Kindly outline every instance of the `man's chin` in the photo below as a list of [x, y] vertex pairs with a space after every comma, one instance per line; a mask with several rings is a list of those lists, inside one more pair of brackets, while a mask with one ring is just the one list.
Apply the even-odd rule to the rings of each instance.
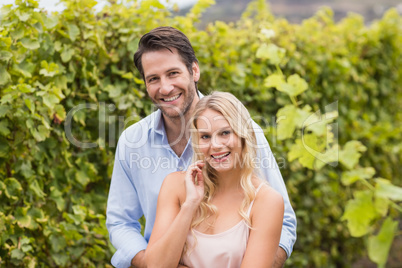
[[159, 108], [161, 111], [163, 115], [163, 116], [168, 118], [177, 120], [178, 119], [183, 118], [184, 121], [184, 116], [182, 112], [180, 110], [180, 112], [172, 110], [163, 109]]

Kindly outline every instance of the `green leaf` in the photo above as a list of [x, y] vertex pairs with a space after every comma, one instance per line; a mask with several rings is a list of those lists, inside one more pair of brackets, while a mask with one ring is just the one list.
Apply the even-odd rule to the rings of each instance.
[[10, 74], [9, 74], [4, 66], [0, 64], [0, 85], [4, 85], [8, 83], [11, 79], [11, 78]]
[[298, 95], [302, 93], [308, 89], [308, 85], [305, 80], [301, 78], [298, 74], [294, 74], [294, 75], [289, 76], [286, 83], [279, 85], [277, 89], [284, 92], [293, 97]]
[[29, 187], [36, 195], [37, 197], [42, 198], [46, 196], [46, 195], [42, 190], [37, 180], [33, 180], [30, 184]]
[[341, 180], [343, 184], [347, 186], [352, 184], [360, 179], [365, 180], [369, 179], [373, 177], [375, 173], [375, 169], [371, 167], [367, 167], [369, 168], [357, 168], [350, 171], [343, 172], [342, 175]]
[[35, 64], [24, 61], [17, 65], [18, 64], [14, 64], [13, 66], [13, 70], [14, 70], [21, 74], [25, 77], [27, 78], [31, 78], [36, 66]]
[[26, 98], [24, 101], [26, 105], [33, 115], [35, 112], [35, 104], [30, 98]]
[[129, 79], [129, 80], [133, 79], [134, 76], [132, 72], [127, 72], [126, 74], [122, 75], [122, 78]]
[[37, 222], [42, 223], [44, 223], [48, 221], [48, 217], [45, 217], [44, 213], [41, 209], [34, 207], [28, 211], [28, 213], [31, 217], [33, 219]]
[[51, 93], [45, 94], [47, 95], [42, 96], [44, 104], [51, 109], [53, 109], [55, 105], [59, 103], [60, 100], [59, 99], [57, 96]]
[[0, 158], [8, 158], [9, 156], [9, 151], [10, 147], [6, 144], [8, 143], [3, 142], [5, 143], [0, 143]]
[[[332, 166], [336, 166], [338, 165], [339, 157], [339, 146], [336, 144], [330, 148], [326, 148], [326, 151], [322, 153], [317, 154], [316, 152], [315, 157], [318, 161], [315, 162], [315, 168], [316, 170], [320, 170], [321, 168], [327, 164], [329, 164]], [[324, 148], [324, 143], [323, 146]]]
[[316, 159], [316, 155], [322, 151], [326, 147], [322, 140], [317, 137], [316, 135], [312, 134], [306, 134], [301, 139], [297, 139], [290, 149], [288, 153], [288, 160], [293, 162], [296, 158], [304, 168], [305, 167], [310, 169], [314, 169], [314, 164]]
[[53, 186], [51, 187], [50, 188], [50, 194], [51, 200], [53, 200], [56, 204], [57, 208], [59, 211], [63, 211], [65, 208], [65, 200], [62, 195], [62, 194], [58, 189]]
[[40, 47], [40, 43], [36, 40], [33, 40], [28, 37], [25, 37], [20, 40], [20, 41], [23, 47], [28, 48], [26, 49], [34, 50], [39, 48]]
[[375, 208], [378, 213], [379, 214], [383, 217], [385, 217], [387, 215], [389, 204], [390, 203], [389, 199], [376, 196], [375, 195], [374, 204]]
[[277, 65], [281, 62], [285, 55], [285, 49], [281, 48], [280, 48], [274, 44], [262, 44], [258, 49], [256, 53], [256, 58], [268, 59], [272, 64]]
[[[66, 265], [68, 262], [70, 257], [69, 256], [69, 255], [64, 252], [60, 252], [62, 253], [52, 253], [51, 256], [54, 261], [58, 267], [66, 267]], [[81, 259], [79, 260], [82, 260], [82, 256]]]
[[9, 135], [11, 133], [9, 129], [8, 128], [8, 121], [4, 120], [3, 120], [1, 121], [0, 122], [0, 135], [5, 136], [5, 137]]
[[5, 194], [8, 198], [11, 198], [16, 200], [18, 196], [22, 190], [22, 187], [18, 180], [12, 177], [5, 179], [4, 184], [6, 185]]
[[25, 255], [20, 249], [13, 249], [11, 252], [11, 258], [13, 259], [22, 260]]
[[52, 62], [49, 65], [49, 63], [45, 61], [41, 61], [41, 66], [42, 68], [39, 73], [47, 77], [52, 77], [57, 74], [58, 74], [60, 70], [58, 65]]
[[356, 166], [358, 162], [362, 152], [366, 151], [366, 148], [361, 142], [357, 141], [350, 141], [345, 144], [344, 148], [340, 151], [339, 156], [340, 161], [343, 165], [349, 169], [351, 169]]
[[88, 176], [84, 171], [80, 170], [81, 171], [76, 172], [76, 176], [75, 176], [77, 181], [83, 186], [85, 187], [90, 181], [89, 177]]
[[5, 116], [9, 110], [10, 110], [12, 109], [8, 106], [6, 105], [1, 105], [0, 108], [0, 118], [6, 117]]
[[381, 267], [384, 267], [387, 261], [390, 248], [396, 232], [398, 227], [398, 222], [393, 220], [389, 217], [385, 219], [377, 236], [370, 236], [368, 240], [368, 254], [370, 259]]
[[272, 87], [277, 88], [281, 86], [281, 85], [285, 83], [285, 80], [283, 75], [281, 74], [270, 74], [264, 81], [264, 85], [267, 87]]
[[79, 34], [80, 34], [80, 30], [79, 29], [75, 24], [69, 23], [67, 27], [68, 29], [68, 34], [71, 40], [74, 42]]
[[55, 252], [59, 252], [65, 248], [66, 247], [66, 243], [65, 238], [61, 235], [63, 234], [51, 234], [49, 238], [49, 242], [52, 248]]
[[62, 53], [61, 54], [61, 58], [63, 62], [67, 62], [71, 60], [71, 59], [74, 54], [74, 49], [72, 48], [65, 47]]
[[354, 193], [355, 198], [348, 201], [346, 205], [345, 211], [342, 217], [342, 220], [347, 220], [347, 225], [350, 232], [352, 236], [357, 237], [361, 237], [369, 232], [372, 220], [376, 218], [377, 214], [373, 202], [373, 195], [371, 191], [358, 191]]
[[311, 114], [310, 111], [311, 108], [308, 106], [303, 107], [303, 109], [298, 108], [293, 105], [286, 105], [286, 106], [278, 110], [277, 115], [277, 125], [278, 123], [277, 133], [278, 139], [281, 140], [287, 139], [292, 137], [296, 127], [301, 127], [305, 119]]
[[42, 16], [44, 24], [44, 25], [48, 30], [52, 29], [57, 25], [59, 20], [57, 16], [49, 15], [44, 15]]
[[32, 129], [31, 132], [31, 133], [33, 136], [38, 142], [43, 141], [49, 136], [50, 132], [45, 126], [41, 125], [36, 129]]
[[0, 50], [0, 60], [3, 61], [7, 62], [13, 55], [11, 52], [2, 50], [1, 52]]
[[20, 38], [24, 37], [25, 33], [25, 26], [24, 28], [21, 24], [20, 26], [18, 26], [15, 30], [10, 33], [11, 37], [15, 40], [22, 39]]
[[57, 104], [54, 109], [56, 114], [57, 115], [59, 120], [64, 121], [66, 117], [66, 113], [64, 107], [62, 105], [58, 104]]
[[19, 227], [23, 228], [34, 229], [34, 224], [30, 215], [27, 215], [28, 207], [18, 207], [15, 212], [14, 215], [16, 220]]
[[389, 180], [381, 179], [383, 178], [379, 178], [377, 179], [376, 180], [376, 185], [375, 192], [376, 196], [384, 198], [387, 198], [396, 201], [402, 201], [402, 187], [400, 187], [393, 185]]
[[17, 85], [17, 88], [20, 92], [25, 93], [33, 93], [35, 90], [31, 85], [27, 84], [23, 83], [25, 84], [21, 84]]
[[17, 10], [15, 13], [19, 19], [20, 21], [24, 22], [28, 20], [31, 16], [31, 13], [29, 12], [25, 12], [21, 10]]
[[74, 215], [75, 215], [80, 218], [80, 222], [83, 222], [84, 221], [86, 217], [87, 211], [86, 207], [77, 205], [75, 205], [74, 207], [73, 205], [73, 209]]

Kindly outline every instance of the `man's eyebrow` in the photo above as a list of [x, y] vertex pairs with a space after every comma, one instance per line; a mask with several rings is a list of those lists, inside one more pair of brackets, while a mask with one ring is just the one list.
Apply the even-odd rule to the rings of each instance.
[[175, 70], [182, 70], [178, 67], [174, 67], [169, 69], [165, 72], [167, 73]]
[[[165, 72], [167, 73], [175, 70], [182, 70], [178, 67], [174, 67], [169, 69]], [[155, 74], [150, 74], [146, 76], [145, 75], [145, 80], [146, 80], [154, 76], [158, 76]]]
[[149, 74], [151, 75], [147, 75], [145, 78], [145, 80], [147, 80], [152, 77], [157, 75], [155, 74]]

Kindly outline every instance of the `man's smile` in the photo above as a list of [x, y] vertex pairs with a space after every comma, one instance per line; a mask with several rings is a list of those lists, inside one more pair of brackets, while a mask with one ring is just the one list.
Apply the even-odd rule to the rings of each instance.
[[162, 101], [167, 102], [171, 102], [178, 99], [182, 94], [182, 93], [179, 94], [169, 98], [161, 98]]

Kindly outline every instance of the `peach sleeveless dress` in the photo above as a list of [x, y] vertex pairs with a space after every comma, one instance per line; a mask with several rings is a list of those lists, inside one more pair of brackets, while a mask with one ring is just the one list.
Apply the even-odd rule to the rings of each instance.
[[[182, 258], [181, 263], [191, 268], [212, 268], [216, 267], [223, 268], [236, 268], [240, 267], [245, 253], [249, 236], [249, 229], [244, 220], [241, 221], [226, 231], [216, 234], [208, 234], [202, 233], [196, 230], [193, 230], [197, 239], [196, 246], [193, 247], [195, 240], [193, 235], [190, 230], [187, 237], [187, 244], [189, 248], [188, 252], [186, 252]], [[254, 201], [254, 199], [249, 207], [247, 214], [249, 217]], [[256, 191], [257, 194], [263, 184], [261, 184]]]

